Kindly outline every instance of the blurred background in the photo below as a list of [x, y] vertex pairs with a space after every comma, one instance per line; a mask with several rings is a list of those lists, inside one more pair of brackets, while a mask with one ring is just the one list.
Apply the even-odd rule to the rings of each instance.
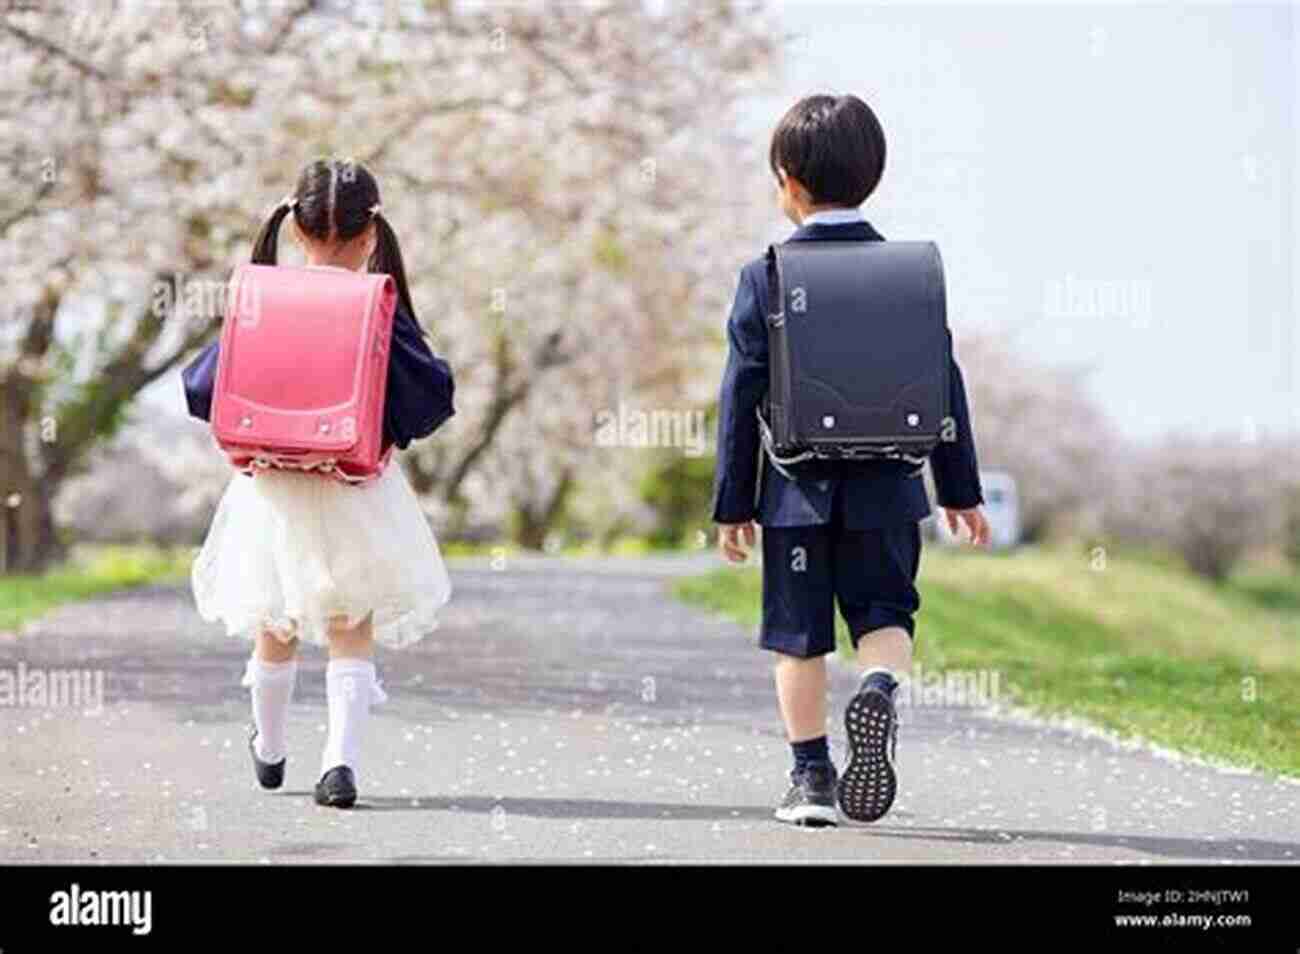
[[0, 0], [0, 154], [7, 185], [0, 193], [0, 568], [11, 577], [60, 567], [84, 543], [197, 546], [230, 474], [204, 423], [187, 418], [178, 371], [220, 327], [218, 288], [305, 163], [318, 156], [354, 157], [374, 170], [405, 256], [419, 318], [458, 376], [458, 416], [401, 458], [446, 547], [614, 551], [708, 546], [714, 417], [727, 313], [740, 265], [790, 230], [776, 214], [766, 156], [771, 126], [793, 100], [811, 91], [857, 92], [879, 112], [890, 144], [885, 179], [863, 211], [886, 237], [936, 239], [946, 259], [951, 322], [970, 391], [982, 464], [1006, 505], [1004, 544], [1150, 554], [1220, 585], [1248, 570], [1282, 601], [1300, 567], [1296, 302], [1297, 12], [1292, 6], [651, 2], [548, 4], [385, 2], [50, 4]]

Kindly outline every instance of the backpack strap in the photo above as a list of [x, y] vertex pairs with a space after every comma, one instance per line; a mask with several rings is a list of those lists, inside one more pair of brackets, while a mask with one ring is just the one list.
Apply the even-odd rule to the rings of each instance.
[[[767, 293], [765, 305], [767, 330], [770, 344], [771, 330], [784, 324], [784, 295], [777, 244], [770, 244], [765, 255], [765, 263], [767, 282]], [[783, 458], [776, 452], [769, 422], [770, 412], [770, 387], [755, 410], [763, 450], [775, 470], [792, 482], [796, 479], [786, 467], [811, 459], [813, 455], [807, 452]]]
[[784, 298], [778, 249], [774, 243], [768, 246], [765, 258], [767, 277], [767, 294], [766, 309], [769, 326], [779, 326], [784, 320]]

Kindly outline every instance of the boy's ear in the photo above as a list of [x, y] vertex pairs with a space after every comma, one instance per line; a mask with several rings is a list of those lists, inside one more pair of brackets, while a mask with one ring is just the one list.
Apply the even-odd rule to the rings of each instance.
[[782, 186], [790, 193], [791, 197], [802, 203], [810, 202], [810, 194], [801, 182], [782, 168], [778, 166], [778, 177]]

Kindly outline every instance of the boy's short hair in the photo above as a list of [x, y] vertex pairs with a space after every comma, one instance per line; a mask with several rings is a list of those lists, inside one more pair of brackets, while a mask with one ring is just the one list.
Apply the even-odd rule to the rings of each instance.
[[883, 174], [886, 153], [884, 133], [876, 116], [867, 104], [856, 96], [813, 95], [801, 99], [782, 117], [772, 136], [769, 159], [773, 173], [779, 176], [778, 168], [798, 180], [810, 192], [813, 203], [857, 207], [874, 191]]

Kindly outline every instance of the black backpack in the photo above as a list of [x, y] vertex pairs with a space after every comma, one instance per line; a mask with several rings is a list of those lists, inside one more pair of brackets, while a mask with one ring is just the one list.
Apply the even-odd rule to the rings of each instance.
[[819, 460], [902, 460], [920, 467], [941, 440], [952, 440], [949, 404], [950, 331], [947, 324], [943, 270], [938, 248], [933, 242], [862, 241], [802, 241], [770, 246], [767, 254], [770, 390], [757, 411], [763, 445], [776, 470], [793, 479], [816, 472]]

